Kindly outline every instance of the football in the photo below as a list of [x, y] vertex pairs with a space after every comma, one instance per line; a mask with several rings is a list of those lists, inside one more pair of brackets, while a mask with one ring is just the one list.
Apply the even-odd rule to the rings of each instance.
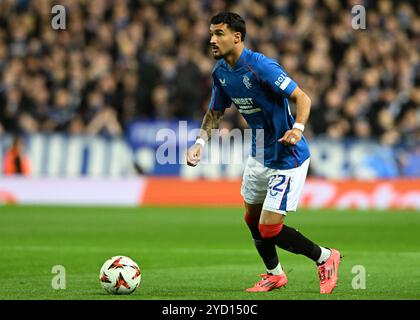
[[141, 272], [139, 266], [131, 259], [125, 256], [115, 256], [105, 261], [100, 271], [99, 277], [101, 285], [108, 293], [115, 294], [130, 294], [134, 292], [139, 285], [141, 280]]

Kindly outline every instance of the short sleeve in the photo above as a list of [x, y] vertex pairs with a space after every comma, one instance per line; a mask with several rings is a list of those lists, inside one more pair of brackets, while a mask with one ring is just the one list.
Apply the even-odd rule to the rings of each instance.
[[224, 109], [229, 108], [231, 105], [231, 99], [226, 94], [221, 87], [221, 86], [213, 76], [212, 79], [212, 93], [209, 108], [209, 110], [215, 110], [224, 111]]
[[297, 85], [289, 76], [283, 69], [275, 60], [268, 58], [262, 55], [258, 62], [258, 72], [261, 79], [264, 82], [275, 92], [285, 97], [289, 97], [297, 86]]

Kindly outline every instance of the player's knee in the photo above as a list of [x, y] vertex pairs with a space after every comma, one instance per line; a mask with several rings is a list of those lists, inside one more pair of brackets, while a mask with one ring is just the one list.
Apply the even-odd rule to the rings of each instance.
[[260, 214], [252, 214], [248, 211], [246, 211], [244, 218], [244, 219], [246, 223], [249, 227], [257, 227], [259, 223]]
[[260, 222], [262, 224], [266, 225], [283, 224], [285, 219], [285, 215], [270, 211], [266, 210], [263, 210], [261, 215]]
[[263, 239], [273, 238], [274, 237], [280, 233], [283, 227], [283, 223], [279, 224], [259, 224], [259, 230], [261, 235]]

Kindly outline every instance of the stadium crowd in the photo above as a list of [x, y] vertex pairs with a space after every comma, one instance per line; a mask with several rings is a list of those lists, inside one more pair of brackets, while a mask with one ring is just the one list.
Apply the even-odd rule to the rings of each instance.
[[[57, 1], [43, 0], [2, 0], [0, 4], [0, 132], [96, 134], [121, 135], [130, 121], [137, 119], [201, 119], [208, 106], [211, 89], [211, 73], [214, 62], [209, 52], [209, 20], [212, 15], [223, 10], [235, 11], [245, 18], [247, 25], [246, 46], [276, 59], [312, 99], [312, 113], [305, 133], [307, 137], [324, 136], [338, 140], [350, 137], [376, 140], [385, 145], [392, 146], [403, 144], [414, 148], [419, 141], [420, 99], [420, 13], [417, 1], [289, 0], [240, 0], [236, 1], [208, 0], [195, 1], [65, 0], [59, 2], [66, 7], [66, 30], [54, 30], [51, 25], [52, 16], [51, 9]], [[351, 8], [360, 3], [366, 8], [366, 29], [353, 30]], [[230, 128], [245, 125], [239, 114], [230, 107], [223, 121], [223, 127]]]

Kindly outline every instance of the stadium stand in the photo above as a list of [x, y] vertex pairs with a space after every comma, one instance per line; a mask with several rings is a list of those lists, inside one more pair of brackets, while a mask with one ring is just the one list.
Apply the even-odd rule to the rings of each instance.
[[[377, 142], [391, 155], [383, 163], [380, 176], [418, 175], [420, 98], [420, 70], [419, 47], [420, 25], [419, 8], [415, 1], [337, 1], [333, 0], [219, 1], [96, 1], [68, 0], [60, 1], [67, 9], [67, 29], [56, 31], [51, 28], [51, 8], [54, 1], [0, 1], [0, 133], [87, 135], [110, 137], [124, 137], [128, 133], [131, 123], [138, 121], [200, 120], [208, 106], [211, 86], [210, 75], [214, 61], [208, 51], [208, 25], [211, 15], [222, 10], [238, 11], [246, 20], [248, 31], [246, 46], [278, 60], [312, 99], [312, 113], [305, 134], [310, 139], [322, 138], [331, 141], [344, 141], [351, 139]], [[351, 7], [362, 2], [367, 12], [367, 30], [355, 30], [351, 28]], [[229, 109], [222, 124], [223, 128], [244, 128], [244, 122], [233, 108]], [[366, 160], [376, 162], [378, 157]]]

